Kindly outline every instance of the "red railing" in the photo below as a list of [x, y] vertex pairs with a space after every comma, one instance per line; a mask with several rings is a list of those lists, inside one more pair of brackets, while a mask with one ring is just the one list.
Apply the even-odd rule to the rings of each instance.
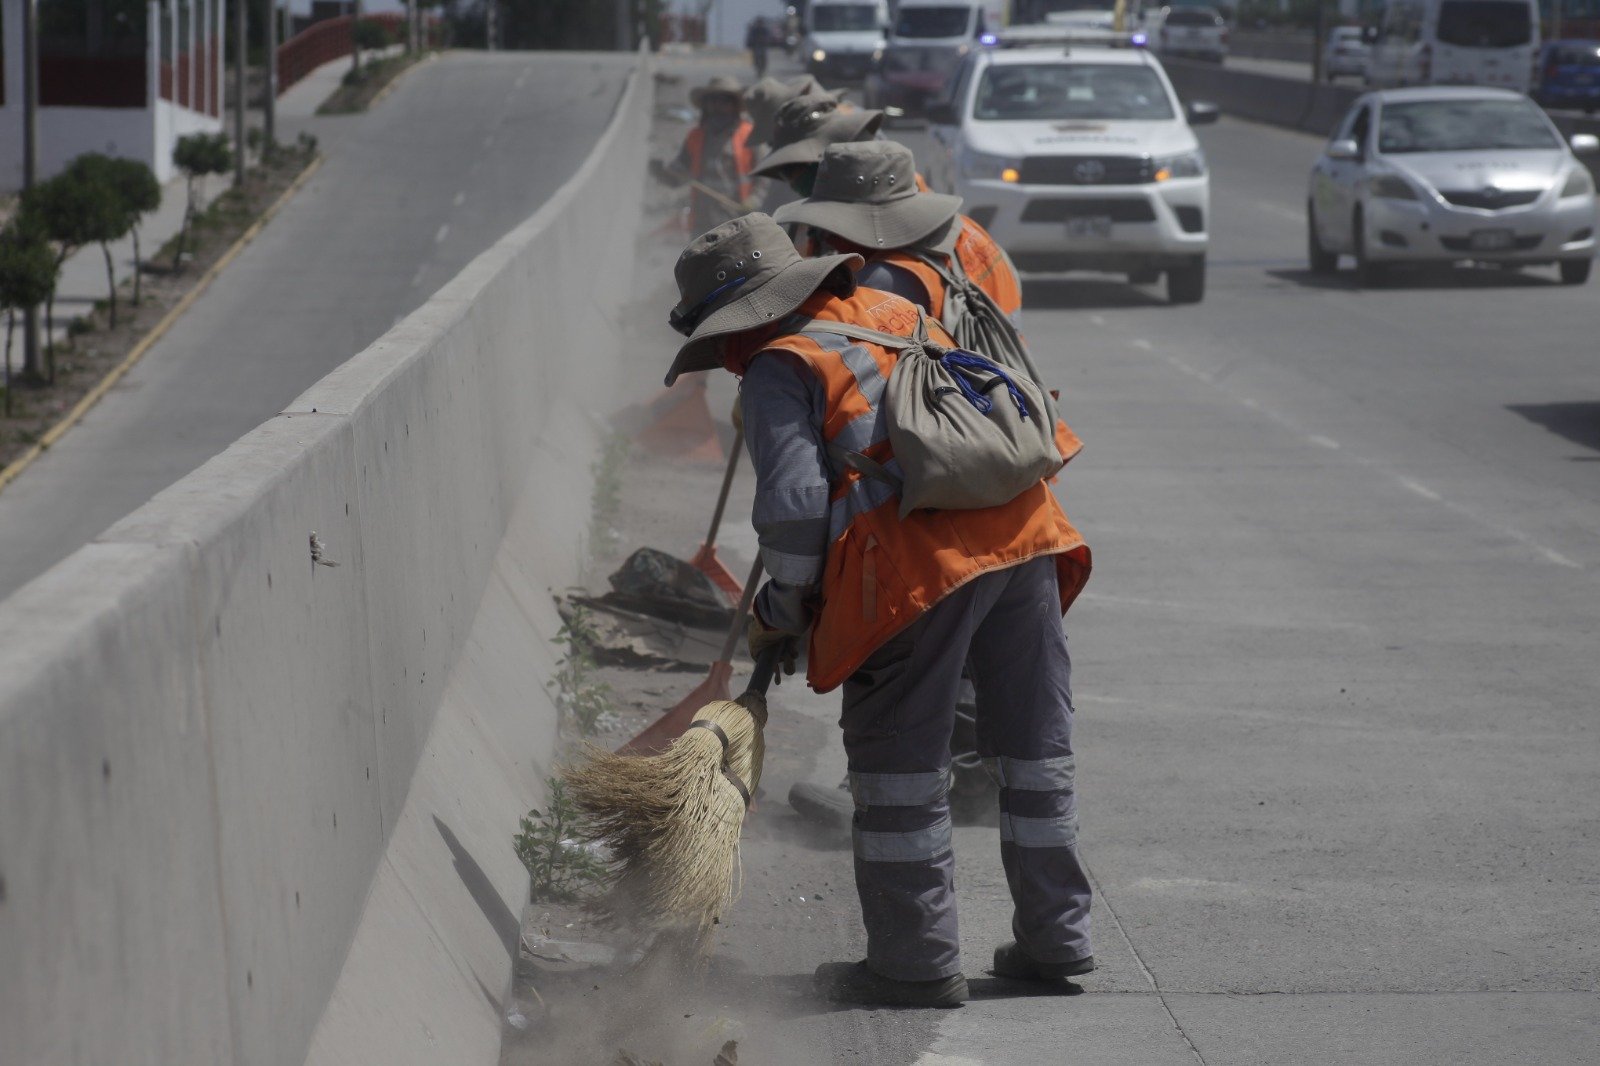
[[[278, 75], [278, 90], [280, 94], [312, 71], [326, 63], [351, 54], [354, 17], [347, 15], [319, 21], [279, 46], [277, 53]], [[399, 42], [405, 39], [405, 19], [401, 13], [388, 12], [360, 16], [362, 21], [373, 22], [383, 26], [393, 41]]]

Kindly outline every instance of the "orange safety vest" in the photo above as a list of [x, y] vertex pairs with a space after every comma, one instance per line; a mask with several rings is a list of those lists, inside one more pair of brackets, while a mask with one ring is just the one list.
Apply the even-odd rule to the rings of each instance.
[[[752, 196], [753, 185], [748, 176], [754, 165], [754, 153], [747, 143], [753, 127], [751, 122], [745, 120], [740, 123], [731, 136], [729, 144], [732, 151], [737, 173], [740, 177], [738, 200], [747, 201]], [[704, 174], [705, 156], [705, 132], [703, 126], [697, 125], [689, 131], [685, 143], [689, 155], [691, 176], [698, 181]], [[702, 195], [696, 190], [694, 195]]]
[[[998, 243], [977, 222], [961, 214], [962, 229], [954, 245], [954, 255], [971, 281], [992, 299], [1004, 314], [1013, 315], [1023, 306], [1020, 280]], [[945, 285], [937, 270], [907, 251], [900, 249], [877, 252], [851, 247], [873, 260], [885, 262], [914, 274], [928, 294], [929, 314], [942, 321], [944, 308]], [[1069, 461], [1082, 450], [1083, 442], [1062, 419], [1058, 419], [1055, 432], [1056, 441], [1064, 462]]]
[[[973, 510], [918, 510], [901, 520], [898, 496], [885, 484], [849, 469], [836, 472], [830, 487], [830, 534], [821, 586], [821, 600], [809, 640], [808, 683], [818, 692], [827, 692], [847, 679], [873, 651], [965, 583], [984, 573], [1015, 566], [1042, 555], [1055, 555], [1062, 610], [1066, 611], [1086, 582], [1092, 569], [1089, 549], [1043, 481], [1002, 506]], [[864, 383], [839, 350], [823, 346], [812, 334], [781, 334], [773, 338], [729, 344], [726, 366], [739, 375], [761, 351], [786, 351], [801, 359], [821, 383], [827, 401], [822, 435], [832, 443], [848, 430], [857, 436], [876, 419], [883, 390]], [[897, 295], [861, 288], [845, 300], [820, 292], [803, 304], [798, 313], [816, 320], [815, 329], [832, 320], [906, 337], [914, 331], [920, 310]], [[896, 350], [841, 337], [840, 341], [870, 355], [882, 380], [887, 380], [900, 354]], [[892, 448], [885, 439], [850, 446], [894, 471]], [[930, 336], [939, 343], [954, 344], [937, 323], [929, 322]]]

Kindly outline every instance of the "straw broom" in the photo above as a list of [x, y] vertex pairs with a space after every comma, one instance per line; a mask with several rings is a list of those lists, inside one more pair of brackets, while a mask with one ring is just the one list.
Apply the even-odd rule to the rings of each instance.
[[[709, 932], [739, 892], [739, 838], [750, 797], [758, 786], [764, 757], [765, 692], [776, 667], [775, 651], [758, 660], [748, 688], [738, 699], [717, 699], [699, 708], [688, 727], [659, 754], [636, 756], [590, 748], [581, 763], [565, 771], [566, 782], [577, 805], [590, 817], [585, 837], [610, 849], [614, 862], [610, 890], [595, 908], [604, 916], [669, 931], [702, 953], [709, 948]], [[736, 640], [759, 577], [759, 562], [751, 576], [729, 640]]]

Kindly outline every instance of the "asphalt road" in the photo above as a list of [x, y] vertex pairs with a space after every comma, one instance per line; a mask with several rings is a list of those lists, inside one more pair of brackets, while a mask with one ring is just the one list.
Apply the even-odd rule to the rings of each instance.
[[410, 74], [376, 109], [362, 116], [288, 119], [282, 125], [289, 140], [306, 128], [318, 137], [328, 161], [174, 328], [81, 423], [0, 495], [0, 596], [7, 595], [276, 412], [323, 375], [369, 344], [534, 210], [577, 168], [612, 112], [632, 58], [614, 55], [453, 53]]
[[[992, 827], [956, 830], [966, 970], [978, 998], [958, 1012], [830, 1011], [803, 996], [811, 967], [862, 952], [846, 840], [809, 836], [780, 800], [793, 779], [838, 782], [837, 700], [785, 687], [773, 694], [766, 797], [745, 835], [745, 894], [726, 926], [710, 1001], [681, 1009], [720, 1010], [746, 1020], [751, 1061], [955, 1064], [1532, 1063], [1596, 1062], [1600, 1040], [1600, 758], [1597, 581], [1600, 559], [1600, 379], [1593, 338], [1600, 289], [1559, 287], [1551, 272], [1418, 275], [1376, 292], [1306, 273], [1301, 202], [1316, 139], [1227, 120], [1202, 134], [1214, 168], [1215, 240], [1207, 301], [1181, 309], [1111, 278], [1029, 286], [1024, 324], [1086, 447], [1065, 476], [1064, 503], [1095, 549], [1096, 575], [1067, 620], [1075, 667], [1083, 844], [1098, 883], [1095, 972], [1077, 994], [1044, 999], [983, 975], [994, 945], [1008, 938], [1009, 911]], [[746, 525], [724, 533], [724, 555], [737, 570], [755, 546]], [[651, 527], [656, 543], [695, 544], [699, 525], [677, 528]], [[716, 474], [672, 488], [674, 499], [711, 498]], [[744, 515], [750, 484], [742, 477], [730, 514]], [[720, 376], [711, 409], [722, 410], [732, 385]]]

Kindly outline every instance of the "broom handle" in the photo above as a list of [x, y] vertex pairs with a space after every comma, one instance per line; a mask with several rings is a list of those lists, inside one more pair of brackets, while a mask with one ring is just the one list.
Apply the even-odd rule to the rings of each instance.
[[746, 214], [748, 210], [744, 204], [729, 197], [700, 181], [691, 178], [686, 180], [687, 185], [716, 202], [723, 208], [732, 212], [736, 217]]
[[732, 448], [711, 521], [710, 528], [703, 544], [707, 549], [714, 546], [724, 514], [743, 443], [743, 432], [742, 426], [737, 429]]
[[775, 675], [781, 647], [775, 646], [768, 649], [757, 659], [745, 691], [764, 695], [769, 687]]
[[740, 603], [735, 613], [726, 639], [719, 658], [720, 662], [731, 662], [735, 648], [745, 628], [745, 620], [751, 611], [756, 589], [762, 573], [763, 565], [758, 551], [755, 561], [745, 584]]

